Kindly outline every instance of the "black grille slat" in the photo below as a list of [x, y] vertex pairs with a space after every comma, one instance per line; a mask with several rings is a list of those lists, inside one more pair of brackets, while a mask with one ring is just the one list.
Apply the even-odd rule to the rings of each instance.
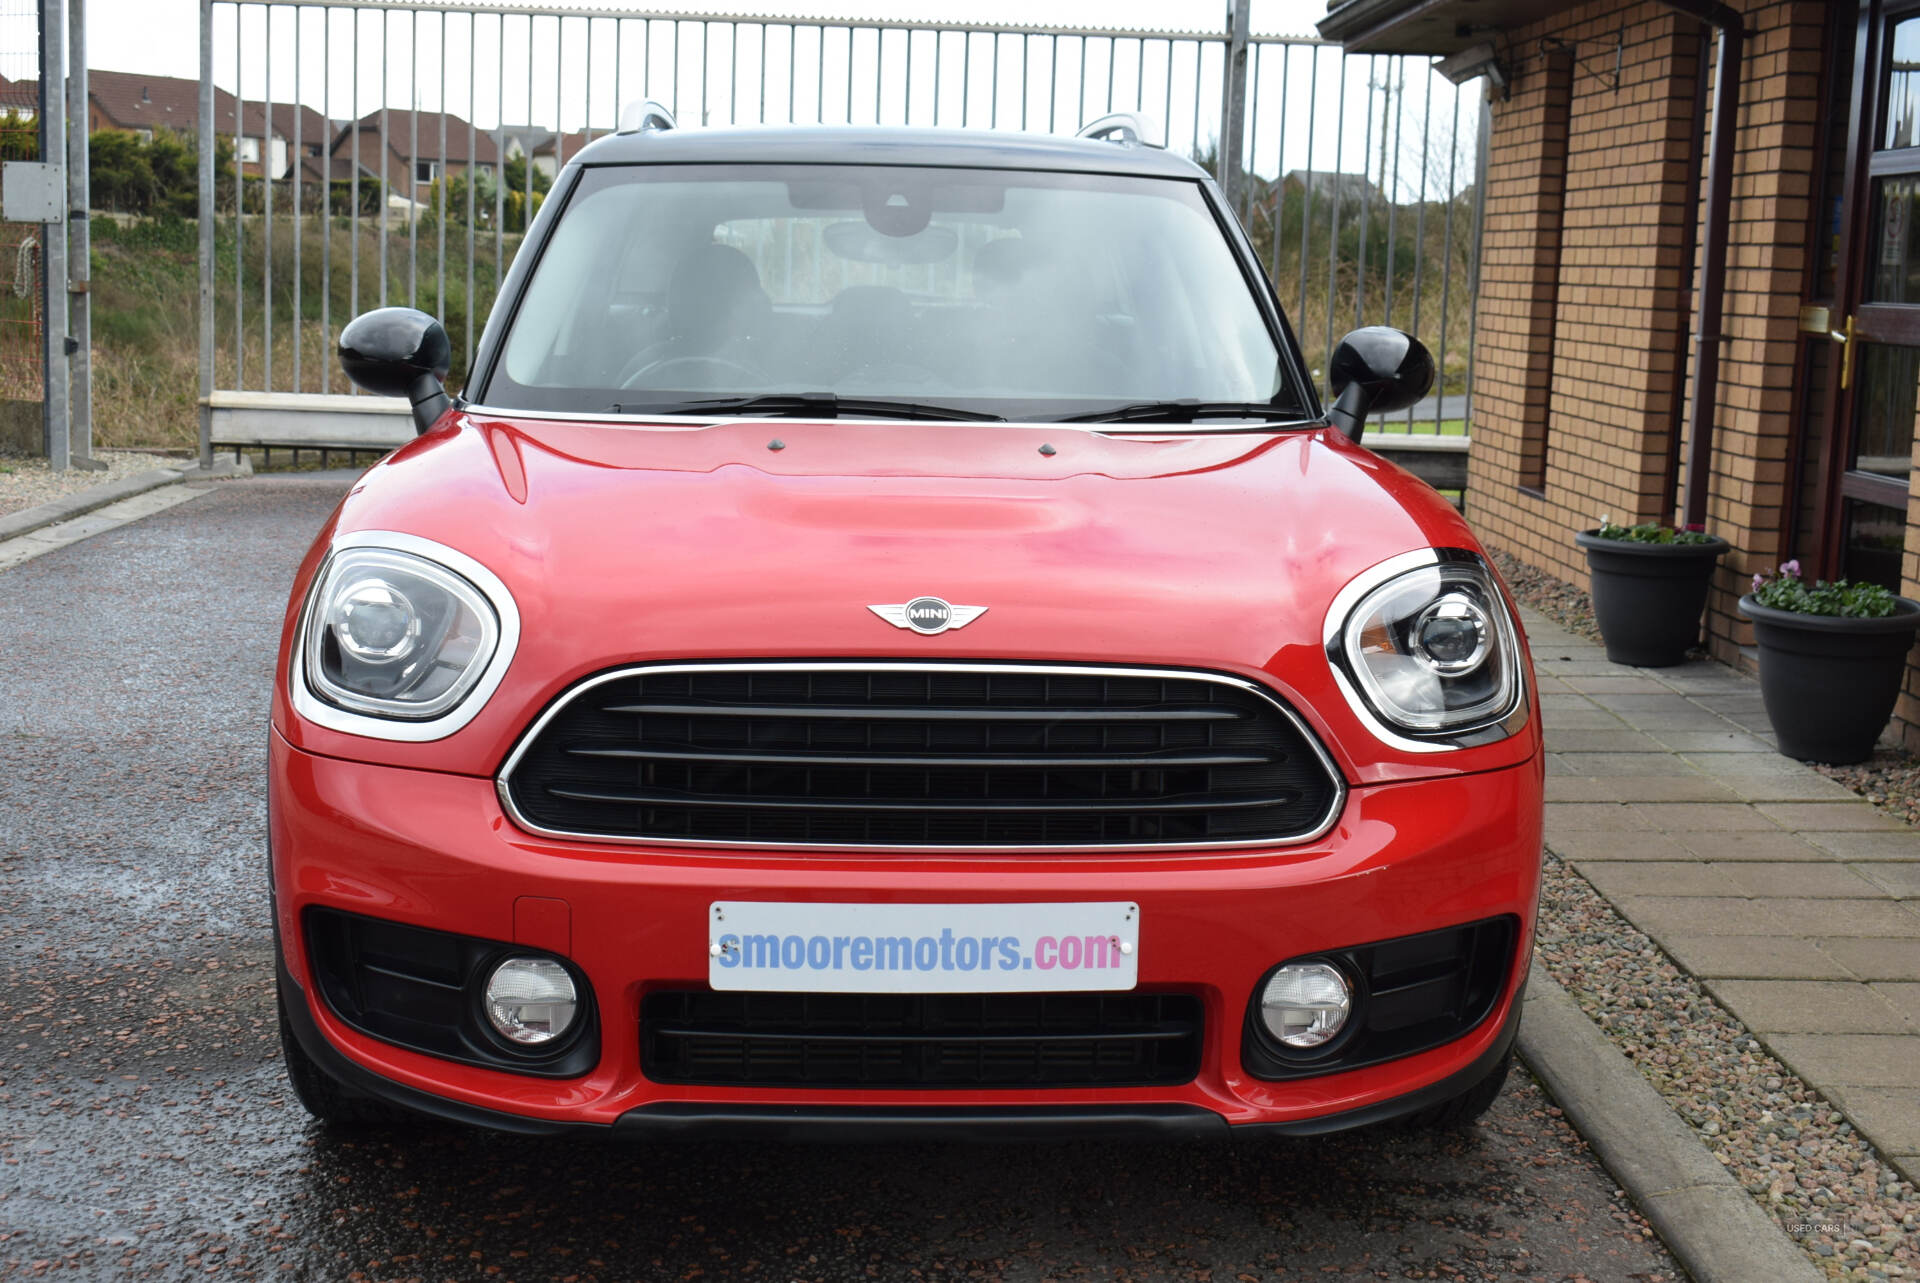
[[[947, 799], [929, 799], [924, 802], [862, 802], [862, 810], [920, 812], [929, 810], [963, 812], [1119, 813], [1267, 807], [1277, 804], [1274, 797], [1239, 799], [1208, 797], [1141, 802], [1113, 800], [962, 803]], [[846, 803], [786, 797], [766, 798], [725, 798], [694, 795], [597, 792], [550, 787], [552, 796], [581, 801], [644, 805], [670, 805], [781, 810], [843, 810]]]
[[[593, 748], [568, 747], [565, 752], [577, 756], [640, 760], [834, 766], [951, 767], [954, 759], [948, 757], [879, 756], [867, 757], [827, 754], [779, 754], [721, 753], [657, 749]], [[1034, 757], [1018, 758], [982, 754], [972, 758], [972, 764], [984, 767], [1135, 769], [1139, 767], [1260, 765], [1271, 760], [1258, 755], [1188, 754], [1072, 758]]]
[[585, 836], [756, 844], [918, 847], [1092, 847], [1260, 842], [1301, 837], [1326, 822], [1340, 789], [1307, 736], [1276, 702], [1236, 683], [1187, 674], [1105, 673], [1023, 667], [968, 670], [938, 664], [900, 671], [839, 662], [795, 670], [662, 666], [594, 681], [568, 696], [517, 755], [504, 783], [518, 813], [536, 828]]
[[819, 719], [836, 717], [859, 720], [1060, 721], [1181, 721], [1214, 722], [1242, 720], [1246, 715], [1230, 711], [1203, 709], [1138, 710], [1023, 708], [976, 709], [954, 708], [812, 707], [705, 704], [647, 705], [608, 705], [604, 711], [617, 714]]
[[[855, 1033], [816, 1033], [761, 1032], [730, 1030], [724, 1036], [743, 1041], [830, 1043], [872, 1043], [872, 1036]], [[1036, 1041], [1032, 1035], [1015, 1033], [969, 1035], [966, 1041], [970, 1045], [988, 1046], [996, 1043], [1025, 1046]], [[1044, 1042], [1061, 1044], [1113, 1041], [1114, 1034], [1089, 1032], [1085, 1033], [1049, 1033]], [[889, 1034], [884, 1041], [889, 1043], [910, 1044], [920, 1043], [948, 1045], [954, 1041], [950, 1036], [938, 1034]], [[690, 1025], [660, 1024], [655, 1031], [662, 1037], [709, 1037], [713, 1031]], [[1187, 1038], [1190, 1032], [1182, 1028], [1152, 1032], [1128, 1033], [1127, 1040], [1170, 1041]]]
[[993, 1088], [1168, 1085], [1190, 1081], [1198, 1072], [1203, 1036], [1203, 1011], [1199, 998], [1184, 994], [949, 994], [907, 995], [671, 991], [648, 994], [641, 1008], [642, 1068], [648, 1078], [661, 1083], [848, 1088]]

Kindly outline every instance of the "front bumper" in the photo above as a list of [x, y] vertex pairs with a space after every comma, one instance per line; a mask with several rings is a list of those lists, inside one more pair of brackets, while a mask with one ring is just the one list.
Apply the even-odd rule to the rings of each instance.
[[[272, 742], [271, 831], [276, 931], [283, 944], [282, 975], [293, 1032], [317, 1062], [350, 1087], [431, 1114], [518, 1132], [593, 1130], [660, 1138], [725, 1128], [832, 1135], [1056, 1134], [1103, 1130], [1187, 1134], [1244, 1128], [1310, 1133], [1381, 1121], [1444, 1099], [1480, 1078], [1507, 1050], [1515, 1034], [1539, 887], [1541, 781], [1537, 760], [1507, 770], [1354, 790], [1335, 828], [1315, 844], [1269, 851], [973, 857], [687, 850], [551, 841], [522, 833], [502, 814], [490, 780], [327, 759], [295, 750], [276, 734]], [[907, 1090], [669, 1086], [641, 1073], [640, 1000], [651, 988], [705, 985], [709, 905], [716, 900], [955, 902], [1109, 900], [1121, 894], [1141, 905], [1139, 987], [1198, 994], [1207, 1029], [1199, 1073], [1191, 1082], [1161, 1087]], [[317, 993], [301, 928], [305, 909], [316, 906], [546, 950], [571, 958], [591, 983], [599, 1022], [599, 1061], [583, 1076], [555, 1080], [454, 1062], [389, 1044], [347, 1026]], [[1505, 915], [1520, 919], [1520, 942], [1492, 1013], [1462, 1037], [1434, 1049], [1361, 1069], [1277, 1082], [1255, 1078], [1241, 1062], [1242, 1026], [1255, 983], [1282, 959]]]

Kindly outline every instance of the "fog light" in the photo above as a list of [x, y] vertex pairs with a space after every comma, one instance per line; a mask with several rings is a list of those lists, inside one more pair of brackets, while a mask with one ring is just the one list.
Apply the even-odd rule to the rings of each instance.
[[1268, 1031], [1286, 1047], [1308, 1049], [1327, 1043], [1343, 1029], [1351, 1010], [1352, 991], [1340, 969], [1326, 963], [1300, 963], [1283, 966], [1270, 977], [1261, 996], [1261, 1017]]
[[532, 1046], [550, 1042], [566, 1034], [576, 1018], [578, 1007], [575, 985], [565, 968], [551, 959], [532, 957], [511, 957], [496, 966], [485, 985], [484, 1004], [489, 1023], [504, 1037], [518, 1044]]

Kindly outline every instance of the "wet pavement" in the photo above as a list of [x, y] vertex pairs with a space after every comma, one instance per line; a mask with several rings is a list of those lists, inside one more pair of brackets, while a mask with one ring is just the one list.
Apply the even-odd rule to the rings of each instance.
[[1168, 1146], [1137, 1144], [787, 1148], [704, 1146], [656, 1150], [497, 1137], [425, 1125], [412, 1134], [339, 1139], [313, 1128], [292, 1098], [279, 1064], [265, 895], [263, 781], [268, 691], [287, 582], [308, 540], [344, 489], [340, 482], [267, 479], [223, 485], [193, 502], [0, 573], [0, 1278], [578, 1279], [946, 1279], [1261, 1280], [1315, 1277], [1589, 1280], [1675, 1280], [1678, 1270], [1588, 1151], [1522, 1072], [1471, 1133], [1433, 1138], [1391, 1129], [1310, 1141]]

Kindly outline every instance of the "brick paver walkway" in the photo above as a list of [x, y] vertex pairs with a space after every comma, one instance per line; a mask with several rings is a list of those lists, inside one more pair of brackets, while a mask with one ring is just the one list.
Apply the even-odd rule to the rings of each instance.
[[1706, 660], [1670, 669], [1636, 669], [1608, 663], [1601, 647], [1575, 637], [1535, 612], [1523, 611], [1540, 682], [1547, 746], [1546, 843], [1703, 984], [1785, 1063], [1827, 1097], [1910, 1179], [1920, 1180], [1920, 832], [1881, 814], [1844, 787], [1775, 752], [1756, 681]]

